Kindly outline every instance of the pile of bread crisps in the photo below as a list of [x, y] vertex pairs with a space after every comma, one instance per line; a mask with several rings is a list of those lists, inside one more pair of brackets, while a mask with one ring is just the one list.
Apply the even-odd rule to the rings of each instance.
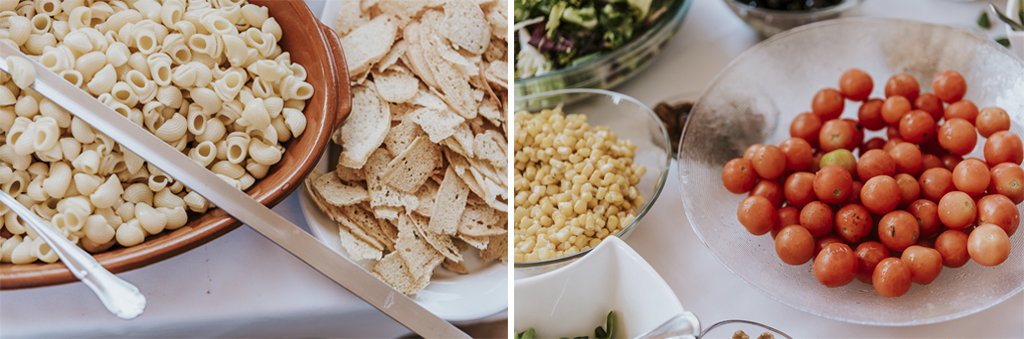
[[464, 261], [474, 247], [483, 262], [499, 259], [507, 261], [508, 164], [506, 108], [508, 97], [507, 2], [499, 0], [380, 0], [346, 1], [334, 27], [340, 38], [348, 65], [353, 96], [351, 113], [332, 138], [342, 149], [336, 169], [330, 173], [313, 172], [305, 185], [321, 210], [338, 222], [341, 244], [353, 260], [375, 260], [373, 274], [405, 294], [413, 295], [427, 286], [437, 265], [460, 274], [469, 273]]

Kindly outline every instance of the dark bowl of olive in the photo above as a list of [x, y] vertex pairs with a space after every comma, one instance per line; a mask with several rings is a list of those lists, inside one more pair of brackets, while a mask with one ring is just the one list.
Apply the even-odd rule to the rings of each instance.
[[856, 15], [862, 0], [723, 0], [733, 12], [762, 36], [766, 38], [794, 27], [819, 21], [827, 20]]

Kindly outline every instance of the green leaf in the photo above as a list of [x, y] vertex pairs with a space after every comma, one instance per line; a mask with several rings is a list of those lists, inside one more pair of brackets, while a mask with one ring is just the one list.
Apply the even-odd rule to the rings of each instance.
[[990, 30], [992, 27], [991, 23], [988, 16], [988, 12], [984, 10], [983, 10], [980, 15], [977, 21], [978, 26], [986, 30]]
[[611, 338], [614, 336], [615, 330], [617, 327], [617, 319], [615, 315], [614, 311], [610, 311], [607, 317], [607, 324], [606, 322], [607, 330], [607, 334], [608, 334], [607, 338]]
[[1010, 47], [1010, 42], [1008, 38], [1006, 37], [1000, 37], [1002, 38], [997, 38], [995, 41], [1005, 47]]

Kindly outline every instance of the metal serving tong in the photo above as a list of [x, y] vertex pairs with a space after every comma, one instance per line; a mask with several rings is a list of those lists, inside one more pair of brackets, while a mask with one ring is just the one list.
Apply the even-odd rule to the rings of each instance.
[[58, 233], [47, 223], [4, 191], [0, 190], [0, 201], [16, 214], [21, 217], [36, 234], [45, 241], [72, 273], [77, 278], [87, 285], [96, 294], [107, 309], [112, 313], [122, 319], [132, 319], [143, 313], [146, 305], [146, 299], [134, 285], [114, 275], [99, 264], [93, 257]]
[[[470, 338], [467, 334], [422, 307], [407, 296], [382, 282], [362, 268], [331, 249], [297, 226], [236, 188], [223, 181], [206, 169], [155, 136], [114, 111], [87, 93], [69, 83], [32, 60], [37, 75], [32, 86], [36, 92], [52, 101], [139, 156], [199, 194], [229, 214], [248, 225], [326, 276], [416, 333], [426, 338]], [[10, 73], [5, 60], [9, 57], [20, 57], [31, 60], [15, 48], [0, 41], [0, 70]]]

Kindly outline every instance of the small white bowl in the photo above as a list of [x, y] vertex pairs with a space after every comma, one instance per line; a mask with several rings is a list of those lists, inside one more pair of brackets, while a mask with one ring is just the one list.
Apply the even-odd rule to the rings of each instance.
[[[1010, 42], [1010, 49], [1020, 58], [1024, 59], [1024, 31], [1015, 31], [1008, 25], [1004, 28], [1006, 29], [1008, 38]], [[1016, 13], [1021, 10], [1019, 0], [1008, 0], [1007, 2], [1005, 14], [1012, 18], [1016, 18]]]
[[[530, 277], [515, 279], [515, 332], [520, 333], [534, 327], [537, 338], [549, 338], [593, 336], [596, 326], [605, 326], [605, 320], [609, 311], [615, 311], [618, 320], [616, 337], [634, 338], [655, 328], [675, 315], [688, 314], [695, 320], [691, 312], [685, 312], [676, 296], [669, 286], [646, 261], [623, 241], [617, 237], [608, 237], [589, 254], [559, 269]], [[699, 332], [700, 326], [695, 322], [692, 327]]]

